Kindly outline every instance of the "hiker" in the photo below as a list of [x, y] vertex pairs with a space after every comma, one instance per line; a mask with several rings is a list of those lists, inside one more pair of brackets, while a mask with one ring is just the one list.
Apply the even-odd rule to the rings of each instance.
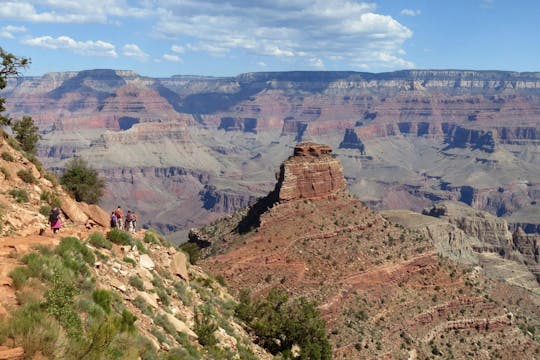
[[117, 228], [124, 230], [124, 222], [123, 220], [124, 216], [123, 211], [120, 204], [114, 212], [116, 216], [117, 222]]
[[131, 213], [132, 223], [133, 231], [136, 231], [137, 220], [138, 218], [137, 219], [137, 215], [134, 211]]
[[57, 207], [53, 207], [50, 212], [49, 217], [49, 221], [48, 221], [54, 234], [55, 234], [60, 230], [62, 223], [61, 224], [60, 213], [60, 209]]
[[133, 231], [133, 220], [131, 210], [128, 210], [126, 217], [125, 230], [131, 232]]
[[111, 213], [110, 220], [110, 224], [111, 228], [113, 228], [117, 227], [117, 220], [116, 216], [115, 211], [112, 211]]

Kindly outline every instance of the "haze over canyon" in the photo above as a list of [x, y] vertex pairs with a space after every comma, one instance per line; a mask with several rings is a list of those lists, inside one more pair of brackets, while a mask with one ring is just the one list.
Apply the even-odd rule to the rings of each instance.
[[520, 73], [499, 71], [411, 70], [377, 74], [353, 72], [297, 72], [251, 73], [230, 77], [175, 76], [168, 78], [148, 78], [129, 71], [107, 70], [89, 70], [80, 72], [50, 73], [40, 77], [22, 77], [11, 82], [1, 95], [7, 97], [8, 113], [12, 118], [31, 115], [42, 131], [39, 155], [47, 167], [61, 171], [66, 161], [73, 156], [82, 156], [107, 179], [107, 194], [101, 205], [108, 209], [120, 204], [139, 211], [143, 225], [168, 233], [177, 232], [176, 241], [184, 241], [187, 229], [212, 221], [247, 205], [273, 188], [273, 179], [281, 161], [288, 156], [296, 142], [313, 141], [330, 145], [343, 165], [348, 189], [374, 209], [408, 209], [419, 211], [439, 200], [456, 200], [508, 220], [512, 231], [520, 226], [528, 233], [540, 232], [538, 199], [540, 190], [539, 124], [540, 114], [540, 73]]

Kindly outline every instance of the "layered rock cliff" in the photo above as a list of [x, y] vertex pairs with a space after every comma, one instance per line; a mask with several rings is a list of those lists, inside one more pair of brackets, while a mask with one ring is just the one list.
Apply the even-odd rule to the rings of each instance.
[[278, 201], [287, 201], [301, 199], [310, 199], [323, 198], [343, 192], [346, 186], [342, 167], [338, 160], [330, 155], [332, 150], [327, 146], [310, 143], [303, 143], [295, 146], [293, 155], [281, 165], [276, 189]]
[[[266, 193], [273, 186], [266, 181], [277, 169], [283, 152], [274, 149], [304, 141], [330, 143], [344, 162], [344, 172], [351, 190], [369, 204], [382, 208], [408, 208], [418, 211], [435, 200], [446, 199], [459, 200], [499, 216], [514, 212], [537, 200], [540, 189], [540, 154], [538, 147], [540, 108], [539, 74], [494, 71], [416, 70], [376, 74], [352, 72], [297, 72], [253, 73], [221, 78], [188, 76], [154, 79], [140, 76], [132, 72], [113, 70], [90, 70], [39, 77], [14, 79], [2, 93], [7, 99], [8, 110], [13, 118], [32, 115], [44, 133], [40, 155], [47, 167], [60, 167], [71, 156], [82, 156], [103, 169], [148, 166], [179, 166], [214, 175], [210, 185], [248, 199], [252, 189], [259, 189], [258, 196]], [[174, 228], [183, 227], [186, 222], [202, 223], [198, 217], [169, 224]], [[107, 203], [127, 201], [111, 191], [107, 195]], [[153, 185], [155, 192], [167, 192], [161, 183]], [[203, 216], [212, 220], [212, 211]], [[191, 206], [200, 207], [199, 199]], [[123, 154], [139, 154], [132, 158]], [[539, 228], [531, 224], [527, 229]], [[158, 145], [161, 138], [166, 144]]]
[[[508, 304], [511, 297], [528, 293], [524, 290], [488, 280], [484, 275], [482, 268], [463, 267], [436, 254], [435, 248], [461, 261], [474, 261], [469, 235], [450, 223], [427, 216], [418, 215], [425, 221], [425, 232], [421, 228], [409, 229], [389, 221], [366, 207], [340, 187], [338, 192], [330, 191], [335, 177], [325, 177], [330, 183], [323, 187], [318, 176], [310, 176], [320, 172], [319, 159], [327, 155], [330, 147], [311, 144], [297, 145], [292, 157], [284, 161], [282, 169], [291, 164], [302, 171], [282, 171], [275, 190], [249, 208], [191, 232], [190, 241], [205, 247], [206, 258], [201, 262], [203, 267], [224, 277], [233, 289], [250, 289], [255, 296], [264, 294], [274, 287], [285, 289], [292, 297], [304, 297], [317, 302], [329, 329], [334, 358], [347, 359], [395, 357], [408, 357], [412, 353], [422, 357], [432, 354], [434, 348], [446, 347], [445, 342], [452, 344], [452, 354], [458, 358], [474, 352], [470, 345], [487, 339], [492, 345], [488, 356], [497, 353], [529, 354], [535, 351], [540, 345], [516, 330], [513, 313], [518, 307]], [[522, 304], [534, 315], [527, 315], [529, 322], [538, 313], [537, 301], [527, 295]], [[295, 191], [284, 197], [280, 196], [281, 184], [292, 184]], [[302, 197], [304, 188], [329, 190]], [[499, 336], [501, 330], [510, 331], [521, 339]], [[241, 226], [247, 219], [252, 227]], [[460, 343], [459, 338], [467, 336], [467, 340]], [[256, 214], [259, 222], [252, 222]]]

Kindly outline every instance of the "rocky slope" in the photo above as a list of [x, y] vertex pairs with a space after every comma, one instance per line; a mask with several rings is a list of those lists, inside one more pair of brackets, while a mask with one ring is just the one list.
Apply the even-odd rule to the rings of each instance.
[[[270, 355], [253, 343], [252, 337], [234, 316], [235, 300], [220, 282], [206, 274], [200, 267], [190, 264], [187, 255], [173, 246], [158, 234], [142, 231], [130, 235], [123, 233], [124, 242], [106, 240], [111, 239], [108, 214], [97, 206], [76, 202], [57, 185], [55, 178], [28, 160], [22, 153], [11, 146], [16, 144], [13, 139], [2, 137], [0, 141], [0, 202], [1, 206], [0, 269], [0, 358], [12, 360], [29, 359], [67, 359], [88, 356], [93, 358], [144, 359], [172, 358], [199, 359], [230, 358], [248, 359], [252, 358], [271, 359]], [[46, 215], [50, 206], [59, 204], [61, 209], [63, 226], [56, 236], [48, 228]], [[82, 332], [83, 340], [77, 338], [77, 328]], [[82, 275], [78, 282], [72, 283], [73, 278]], [[69, 318], [75, 307], [77, 315]], [[32, 174], [32, 182], [24, 173]], [[60, 307], [50, 307], [53, 301]], [[31, 318], [24, 317], [30, 311]]]
[[[254, 295], [264, 294], [274, 287], [286, 289], [294, 297], [303, 296], [316, 301], [327, 323], [335, 358], [421, 358], [437, 355], [459, 358], [506, 358], [535, 356], [540, 350], [540, 341], [521, 327], [528, 326], [538, 327], [539, 298], [521, 288], [490, 280], [480, 266], [462, 265], [438, 255], [436, 250], [453, 249], [456, 260], [474, 261], [471, 246], [467, 242], [469, 235], [456, 230], [456, 236], [447, 239], [435, 236], [439, 242], [434, 244], [418, 229], [410, 230], [389, 221], [365, 206], [341, 186], [334, 191], [313, 192], [307, 197], [302, 189], [310, 188], [306, 182], [313, 181], [311, 189], [330, 189], [330, 183], [324, 188], [317, 182], [322, 179], [319, 161], [326, 156], [329, 147], [303, 144], [294, 149], [293, 156], [284, 162], [274, 190], [248, 209], [190, 233], [190, 241], [206, 247], [202, 267], [223, 276], [234, 289], [250, 289]], [[286, 197], [279, 196], [284, 184], [294, 184]], [[455, 226], [447, 223], [447, 228], [436, 225], [431, 228], [443, 233]], [[291, 164], [302, 169], [301, 176], [287, 169]], [[426, 216], [434, 223], [443, 221]], [[339, 162], [330, 168], [339, 170]]]
[[[47, 167], [62, 167], [67, 158], [80, 155], [99, 167], [111, 185], [103, 206], [109, 207], [120, 203], [139, 209], [145, 224], [173, 230], [210, 221], [249, 202], [250, 196], [262, 196], [272, 189], [271, 178], [290, 147], [300, 141], [318, 141], [330, 144], [342, 162], [349, 189], [372, 207], [379, 209], [407, 208], [418, 211], [438, 200], [457, 200], [499, 216], [516, 213], [538, 200], [540, 177], [538, 142], [540, 111], [540, 74], [495, 71], [415, 70], [376, 74], [351, 72], [310, 72], [252, 73], [226, 78], [192, 77], [178, 76], [160, 79], [146, 78], [129, 71], [89, 70], [13, 80], [3, 92], [12, 118], [33, 115], [44, 134], [40, 155]], [[118, 172], [139, 173], [141, 168], [157, 170], [181, 166], [187, 173], [206, 174], [201, 178], [171, 178], [174, 186], [160, 178], [114, 178]], [[132, 197], [134, 193], [153, 195], [159, 200], [148, 206]], [[197, 195], [205, 188], [214, 188], [213, 202]], [[197, 211], [182, 211], [172, 217], [173, 208], [189, 208]], [[166, 209], [159, 208], [167, 196], [173, 201]], [[526, 231], [538, 229], [531, 224]]]

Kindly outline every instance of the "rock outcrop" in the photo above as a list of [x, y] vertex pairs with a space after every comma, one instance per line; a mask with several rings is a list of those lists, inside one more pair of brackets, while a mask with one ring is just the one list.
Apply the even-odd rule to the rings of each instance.
[[[249, 208], [190, 232], [190, 241], [207, 247], [202, 251], [206, 257], [198, 262], [205, 268], [222, 276], [232, 289], [248, 289], [256, 296], [265, 294], [273, 287], [285, 288], [292, 297], [303, 297], [316, 302], [327, 324], [332, 344], [334, 358], [345, 359], [399, 357], [407, 358], [407, 347], [421, 357], [429, 357], [434, 348], [452, 344], [452, 353], [456, 358], [467, 357], [472, 345], [481, 339], [497, 345], [497, 352], [532, 354], [539, 346], [517, 330], [516, 324], [508, 318], [508, 310], [499, 304], [507, 304], [514, 291], [524, 295], [527, 291], [485, 279], [480, 266], [465, 268], [437, 254], [435, 249], [463, 262], [476, 263], [471, 236], [446, 221], [418, 214], [420, 221], [414, 220], [420, 226], [410, 229], [390, 221], [366, 207], [342, 188], [331, 184], [335, 176], [313, 176], [319, 169], [324, 175], [330, 172], [328, 164], [321, 168], [319, 161], [338, 161], [329, 155], [329, 147], [312, 144], [301, 144], [295, 148], [294, 155], [284, 162], [275, 190]], [[520, 341], [500, 336], [500, 328], [520, 336]], [[305, 189], [328, 189], [317, 194], [301, 196]], [[528, 311], [533, 311], [529, 321], [540, 311], [535, 304], [528, 303]], [[291, 190], [286, 197], [279, 195], [285, 183]], [[467, 332], [467, 343], [458, 341]], [[339, 163], [331, 165], [332, 173]], [[319, 183], [326, 178], [327, 184]], [[503, 241], [497, 236], [494, 241]], [[512, 305], [511, 312], [518, 308]]]
[[472, 236], [480, 240], [480, 247], [477, 251], [489, 251], [496, 252], [504, 256], [509, 256], [512, 250], [512, 235], [508, 229], [508, 225], [506, 221], [483, 211], [478, 210], [459, 202], [444, 201], [436, 204], [432, 207], [424, 210], [424, 214], [436, 217], [443, 219], [456, 226], [467, 234]]
[[343, 192], [346, 186], [342, 167], [338, 160], [330, 155], [332, 151], [329, 146], [310, 143], [303, 143], [297, 145], [294, 149], [294, 154], [281, 165], [275, 191], [279, 202], [303, 199], [310, 199], [323, 198]]

